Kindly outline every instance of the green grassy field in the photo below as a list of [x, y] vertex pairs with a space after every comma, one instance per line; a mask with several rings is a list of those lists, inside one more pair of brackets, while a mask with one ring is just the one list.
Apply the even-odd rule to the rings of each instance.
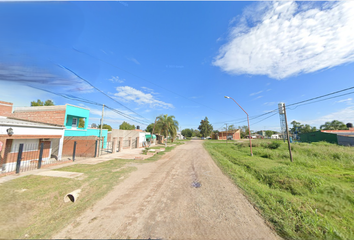
[[214, 141], [205, 141], [204, 146], [222, 170], [241, 188], [252, 203], [256, 206], [267, 221], [272, 224], [280, 236], [287, 239], [354, 239], [354, 148], [339, 146], [327, 143], [292, 143], [292, 150], [294, 162], [290, 162], [287, 144], [277, 140], [279, 147], [267, 140], [257, 140], [252, 143], [254, 156], [250, 157], [250, 149], [247, 141], [239, 143], [218, 143]]
[[[60, 230], [103, 197], [132, 172], [137, 168], [125, 166], [128, 163], [145, 163], [155, 161], [159, 159], [163, 156], [163, 152], [145, 160], [135, 160], [115, 159], [94, 165], [82, 164], [78, 164], [60, 168], [54, 170], [84, 173], [83, 177], [75, 179], [71, 179], [56, 177], [48, 177], [35, 175], [31, 175], [15, 179], [0, 185], [0, 201], [1, 205], [0, 224], [0, 239], [51, 238], [53, 234]], [[80, 188], [82, 190], [78, 198], [78, 201], [74, 203], [65, 203], [63, 201], [65, 194]], [[166, 152], [170, 151], [178, 145], [166, 148]], [[182, 141], [177, 144], [184, 144]]]

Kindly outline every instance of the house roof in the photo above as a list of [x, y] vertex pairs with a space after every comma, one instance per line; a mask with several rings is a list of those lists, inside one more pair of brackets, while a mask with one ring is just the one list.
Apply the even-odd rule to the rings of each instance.
[[19, 126], [30, 127], [49, 128], [58, 128], [63, 129], [66, 127], [63, 125], [51, 124], [38, 122], [34, 121], [26, 120], [19, 119], [11, 117], [6, 117], [0, 116], [0, 126]]
[[66, 106], [70, 106], [87, 110], [91, 110], [90, 109], [74, 105], [68, 104], [64, 105], [60, 105], [50, 106], [39, 106], [21, 107], [16, 107], [14, 111], [15, 112], [28, 112], [45, 111], [51, 111], [66, 110]]
[[235, 129], [237, 130], [227, 131], [222, 131], [218, 133], [235, 133], [239, 131], [239, 129]]

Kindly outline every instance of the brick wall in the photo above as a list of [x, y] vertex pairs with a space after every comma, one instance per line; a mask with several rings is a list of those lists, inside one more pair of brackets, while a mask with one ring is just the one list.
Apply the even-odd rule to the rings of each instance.
[[27, 120], [35, 121], [45, 123], [55, 124], [60, 125], [64, 125], [65, 119], [65, 110], [59, 110], [55, 111], [46, 111], [20, 112], [16, 111], [10, 116], [12, 117]]
[[92, 136], [89, 136], [85, 137], [64, 137], [64, 141], [62, 155], [64, 156], [68, 156], [72, 157], [73, 153], [74, 142], [76, 141], [76, 156], [79, 157], [94, 157], [95, 155], [95, 151], [96, 141], [99, 137]]
[[226, 137], [227, 135], [230, 136], [232, 135], [234, 141], [235, 140], [241, 139], [240, 135], [240, 131], [238, 131], [233, 134], [231, 133], [226, 134], [228, 133], [225, 132], [219, 132], [219, 140], [226, 140]]
[[[43, 141], [44, 145], [42, 159], [50, 157], [49, 155], [50, 151], [50, 141], [44, 141], [40, 140], [38, 146], [37, 150], [33, 151], [26, 151], [25, 147], [23, 150], [21, 161], [34, 160], [35, 160], [39, 159], [40, 147], [40, 146]], [[0, 162], [1, 164], [15, 162], [17, 161], [18, 153], [19, 152], [11, 152], [11, 150], [13, 139], [7, 139], [6, 142], [6, 146], [4, 150], [3, 148], [4, 153], [3, 157]]]
[[8, 102], [0, 101], [0, 116], [10, 116], [12, 113], [13, 103]]

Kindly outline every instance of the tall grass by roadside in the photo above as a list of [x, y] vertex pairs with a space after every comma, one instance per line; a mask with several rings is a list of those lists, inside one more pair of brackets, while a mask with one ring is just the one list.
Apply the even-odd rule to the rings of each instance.
[[225, 144], [227, 143], [204, 142], [205, 147], [216, 162], [221, 168], [238, 186], [242, 188], [250, 200], [259, 209], [262, 214], [274, 227], [279, 235], [287, 239], [354, 239], [354, 148], [340, 146], [328, 143], [295, 143], [291, 145], [294, 161], [290, 163], [287, 145], [281, 141], [273, 142], [265, 140], [253, 141], [253, 157], [250, 156], [249, 142]]

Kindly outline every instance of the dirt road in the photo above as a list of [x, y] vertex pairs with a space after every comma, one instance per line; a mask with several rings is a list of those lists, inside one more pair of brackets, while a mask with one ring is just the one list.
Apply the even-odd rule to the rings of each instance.
[[90, 209], [80, 216], [71, 224], [52, 238], [130, 238], [197, 239], [279, 239], [267, 225], [252, 206], [228, 178], [224, 176], [203, 147], [202, 141], [193, 140], [178, 147], [158, 161], [137, 166], [138, 170], [134, 172], [122, 183], [116, 186], [115, 189]]

